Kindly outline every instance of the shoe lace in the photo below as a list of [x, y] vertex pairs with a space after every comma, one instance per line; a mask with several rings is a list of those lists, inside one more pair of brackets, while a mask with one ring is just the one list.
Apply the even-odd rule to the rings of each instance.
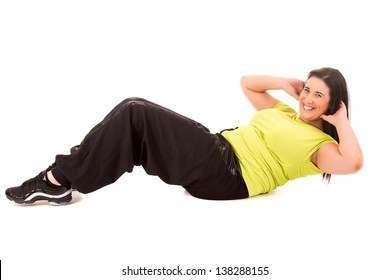
[[22, 188], [23, 186], [25, 190], [27, 188], [29, 191], [30, 189], [29, 187], [43, 180], [44, 180], [44, 174], [42, 171], [41, 173], [37, 175], [37, 176], [30, 179], [26, 181], [22, 184]]
[[35, 176], [35, 177], [30, 179], [26, 181], [22, 184], [21, 189], [22, 193], [25, 194], [29, 193], [33, 190], [35, 189], [35, 184], [40, 182], [44, 180], [44, 172], [42, 172]]

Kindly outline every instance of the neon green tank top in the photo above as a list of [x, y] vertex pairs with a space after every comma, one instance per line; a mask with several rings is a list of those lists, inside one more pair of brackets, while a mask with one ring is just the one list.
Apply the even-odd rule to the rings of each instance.
[[332, 137], [313, 126], [302, 121], [296, 111], [287, 105], [280, 102], [273, 108], [261, 110], [256, 113], [252, 119], [249, 125], [245, 125], [233, 130], [228, 130], [221, 133], [230, 143], [240, 163], [242, 174], [248, 188], [249, 196], [255, 196], [259, 194], [266, 193], [280, 186], [284, 185], [287, 181], [310, 175], [320, 174], [324, 173], [311, 162], [311, 156], [323, 145], [327, 143], [337, 143]]

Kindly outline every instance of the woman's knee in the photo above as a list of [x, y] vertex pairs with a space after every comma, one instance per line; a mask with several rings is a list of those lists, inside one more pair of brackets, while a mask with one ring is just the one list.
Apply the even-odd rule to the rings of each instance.
[[139, 97], [131, 97], [124, 99], [121, 103], [124, 105], [131, 106], [144, 105], [148, 103], [151, 103], [147, 100]]
[[122, 101], [119, 106], [121, 112], [128, 111], [132, 112], [136, 112], [144, 110], [148, 105], [150, 102], [147, 100], [142, 98], [136, 97], [130, 97], [132, 98], [127, 98]]
[[146, 103], [148, 103], [148, 101], [142, 98], [136, 97], [130, 97], [132, 98], [127, 98], [125, 99], [121, 102], [116, 105], [113, 109], [106, 117], [106, 119], [110, 119], [114, 117], [114, 116], [118, 116], [118, 114], [122, 114], [130, 110], [134, 110], [134, 107], [140, 107], [145, 106]]

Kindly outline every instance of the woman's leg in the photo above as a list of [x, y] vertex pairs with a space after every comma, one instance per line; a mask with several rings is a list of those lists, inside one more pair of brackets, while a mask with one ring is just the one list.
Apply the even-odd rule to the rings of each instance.
[[89, 193], [114, 182], [125, 172], [132, 172], [134, 165], [142, 165], [148, 174], [159, 176], [166, 183], [184, 186], [190, 193], [197, 197], [213, 199], [230, 199], [247, 197], [247, 191], [242, 178], [237, 172], [233, 172], [221, 154], [226, 152], [227, 141], [221, 141], [221, 137], [209, 133], [208, 129], [194, 121], [156, 104], [140, 98], [131, 98], [125, 100], [118, 105], [107, 115], [105, 119], [91, 130], [84, 139], [78, 149], [70, 155], [57, 155], [56, 160], [56, 165], [53, 170], [54, 177], [58, 173], [65, 178], [82, 193]]
[[[191, 167], [200, 155], [199, 153], [194, 153], [194, 148], [206, 151], [209, 143], [199, 142], [199, 136], [208, 132], [203, 126], [187, 118], [149, 101], [139, 98], [129, 98], [117, 105], [104, 119], [88, 133], [77, 150], [71, 155], [57, 155], [56, 160], [57, 167], [61, 172], [80, 192], [89, 193], [116, 181], [123, 173], [132, 171], [135, 166], [142, 165], [148, 174], [157, 175], [165, 182], [173, 184], [186, 184], [192, 181], [186, 169], [192, 169]], [[184, 159], [189, 160], [184, 163]]]

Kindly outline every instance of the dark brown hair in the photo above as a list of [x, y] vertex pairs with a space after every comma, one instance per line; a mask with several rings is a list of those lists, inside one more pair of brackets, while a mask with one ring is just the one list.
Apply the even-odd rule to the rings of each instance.
[[[329, 107], [325, 115], [332, 115], [338, 111], [342, 101], [346, 105], [347, 111], [347, 116], [349, 120], [350, 114], [350, 102], [348, 89], [346, 81], [344, 77], [339, 70], [333, 68], [327, 67], [322, 68], [313, 70], [309, 73], [308, 78], [315, 77], [320, 79], [327, 85], [329, 89], [330, 97]], [[331, 124], [323, 120], [323, 131], [328, 134], [338, 142], [339, 142], [339, 137], [336, 128]], [[324, 173], [322, 178], [329, 182], [331, 177], [331, 174]]]

